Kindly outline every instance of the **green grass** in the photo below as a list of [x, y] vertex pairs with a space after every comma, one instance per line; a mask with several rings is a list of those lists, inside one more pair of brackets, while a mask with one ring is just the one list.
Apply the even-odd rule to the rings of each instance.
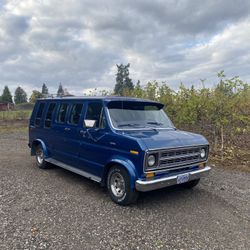
[[25, 120], [29, 119], [31, 114], [32, 110], [16, 110], [12, 111], [0, 111], [0, 121], [3, 120], [3, 121], [10, 120]]

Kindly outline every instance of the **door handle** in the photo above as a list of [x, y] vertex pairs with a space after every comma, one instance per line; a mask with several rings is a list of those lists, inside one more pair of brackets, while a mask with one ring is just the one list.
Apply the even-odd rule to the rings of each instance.
[[71, 129], [67, 127], [63, 129], [65, 130], [63, 131], [70, 131]]
[[86, 131], [82, 130], [80, 130], [79, 133], [84, 137], [86, 137]]

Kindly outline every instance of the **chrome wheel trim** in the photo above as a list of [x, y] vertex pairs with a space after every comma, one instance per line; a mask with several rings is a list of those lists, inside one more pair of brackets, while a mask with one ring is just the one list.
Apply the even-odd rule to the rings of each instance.
[[38, 149], [36, 152], [36, 156], [37, 160], [40, 165], [43, 163], [44, 159], [44, 154], [42, 149]]
[[115, 197], [116, 196], [117, 198], [121, 198], [125, 193], [125, 181], [123, 177], [120, 173], [116, 172], [117, 173], [113, 173], [110, 178], [110, 184], [111, 190]]

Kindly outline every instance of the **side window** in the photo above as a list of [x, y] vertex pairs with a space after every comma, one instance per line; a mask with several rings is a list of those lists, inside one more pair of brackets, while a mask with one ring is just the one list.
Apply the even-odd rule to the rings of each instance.
[[45, 105], [45, 103], [40, 103], [36, 116], [35, 121], [35, 125], [38, 126], [40, 125], [41, 120], [43, 112]]
[[67, 112], [69, 105], [65, 103], [62, 103], [59, 108], [59, 111], [57, 117], [57, 122], [60, 123], [64, 123], [65, 121]]
[[84, 105], [79, 103], [77, 104], [73, 104], [70, 115], [69, 120], [69, 124], [76, 125], [79, 123], [80, 118], [83, 106]]
[[55, 109], [56, 103], [50, 103], [49, 106], [46, 116], [44, 125], [46, 128], [50, 128], [51, 126], [52, 116]]
[[101, 102], [90, 102], [88, 105], [87, 111], [85, 119], [88, 120], [94, 120], [96, 121], [95, 126], [97, 128], [105, 128], [100, 126], [103, 126], [103, 116], [102, 114], [103, 106]]

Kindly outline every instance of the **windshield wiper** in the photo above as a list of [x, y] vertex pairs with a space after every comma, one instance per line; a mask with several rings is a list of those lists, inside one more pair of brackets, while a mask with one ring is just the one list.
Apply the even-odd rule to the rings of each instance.
[[147, 122], [147, 124], [154, 125], [162, 126], [163, 124], [164, 123], [154, 122]]
[[134, 123], [128, 123], [124, 124], [119, 124], [118, 127], [141, 127], [142, 125]]

